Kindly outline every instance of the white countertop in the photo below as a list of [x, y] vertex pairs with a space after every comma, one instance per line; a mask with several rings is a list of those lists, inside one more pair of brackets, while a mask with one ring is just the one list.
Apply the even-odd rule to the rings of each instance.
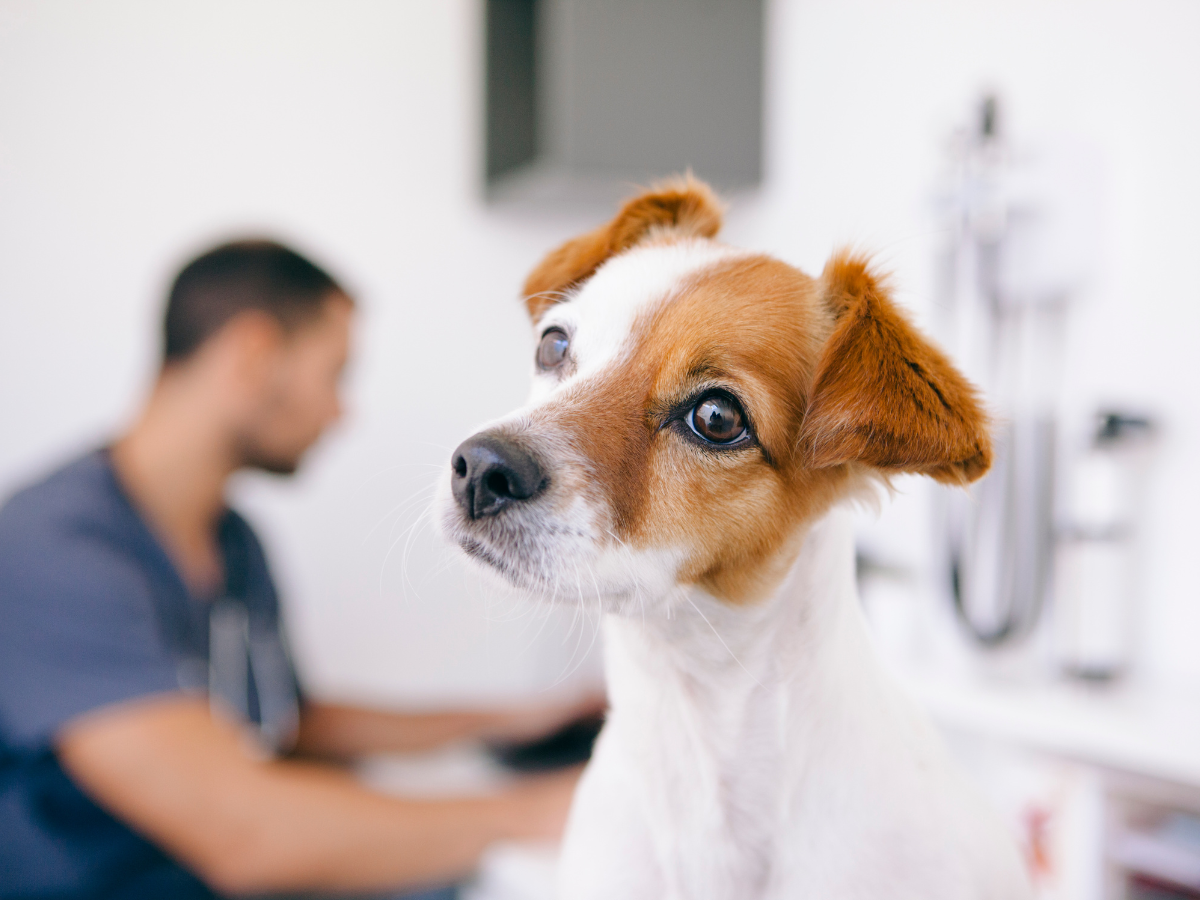
[[1097, 686], [1059, 681], [1015, 682], [968, 673], [952, 674], [892, 665], [902, 684], [941, 726], [1120, 771], [1200, 787], [1200, 695], [1125, 685]]

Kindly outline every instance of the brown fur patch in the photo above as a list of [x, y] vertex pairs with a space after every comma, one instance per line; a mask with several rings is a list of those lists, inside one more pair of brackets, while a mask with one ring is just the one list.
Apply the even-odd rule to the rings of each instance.
[[[551, 429], [565, 438], [587, 471], [586, 484], [611, 511], [613, 536], [636, 547], [684, 547], [688, 553], [680, 576], [731, 602], [746, 602], [765, 595], [785, 572], [791, 555], [780, 552], [802, 522], [823, 513], [843, 492], [849, 476], [847, 468], [814, 470], [806, 467], [796, 447], [817, 359], [832, 325], [813, 280], [782, 262], [762, 256], [733, 259], [697, 274], [675, 297], [645, 313], [634, 325], [631, 354], [620, 367], [576, 384], [549, 409], [535, 411], [533, 430]], [[734, 449], [707, 448], [690, 437], [680, 416], [701, 393], [715, 386], [727, 389], [742, 401], [757, 441]]]
[[562, 300], [565, 292], [589, 278], [605, 260], [661, 233], [684, 237], [714, 237], [721, 227], [721, 206], [709, 187], [689, 176], [666, 182], [626, 202], [616, 216], [607, 224], [567, 242], [550, 252], [530, 274], [522, 289], [529, 316], [536, 322], [548, 307]]
[[840, 253], [828, 263], [822, 276], [824, 299], [838, 324], [820, 359], [801, 441], [809, 464], [817, 469], [856, 460], [885, 471], [923, 473], [945, 483], [965, 484], [982, 476], [990, 468], [992, 452], [987, 419], [974, 389], [941, 352], [931, 345], [893, 304], [880, 280], [871, 274], [865, 260]]
[[730, 602], [748, 602], [770, 593], [790, 564], [792, 554], [781, 552], [803, 523], [823, 513], [841, 495], [848, 472], [808, 470], [796, 448], [816, 361], [831, 327], [812, 279], [790, 266], [765, 256], [750, 256], [726, 262], [698, 275], [676, 300], [659, 311], [635, 355], [655, 362], [648, 427], [655, 429], [654, 413], [694, 399], [704, 388], [723, 387], [740, 399], [751, 422], [756, 442], [741, 449], [708, 449], [665, 428], [654, 430], [646, 489], [648, 499], [631, 540], [636, 544], [686, 546], [690, 551], [680, 577]]

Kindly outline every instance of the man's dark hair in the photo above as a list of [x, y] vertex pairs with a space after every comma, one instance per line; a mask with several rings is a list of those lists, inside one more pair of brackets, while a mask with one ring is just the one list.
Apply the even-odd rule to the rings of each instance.
[[164, 362], [178, 361], [187, 357], [238, 313], [247, 310], [259, 310], [273, 316], [285, 329], [290, 330], [319, 315], [326, 300], [334, 294], [348, 295], [326, 271], [291, 249], [270, 240], [245, 240], [225, 244], [203, 254], [185, 266], [175, 279], [170, 290], [164, 321]]

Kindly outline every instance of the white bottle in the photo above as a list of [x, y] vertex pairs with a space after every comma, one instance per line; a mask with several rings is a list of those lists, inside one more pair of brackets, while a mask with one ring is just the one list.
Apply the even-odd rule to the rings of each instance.
[[1054, 627], [1056, 655], [1062, 670], [1071, 675], [1090, 680], [1109, 680], [1128, 670], [1132, 654], [1135, 538], [1139, 488], [1140, 448], [1151, 428], [1147, 419], [1114, 413], [1103, 413], [1087, 449], [1067, 469], [1055, 560], [1054, 594]]

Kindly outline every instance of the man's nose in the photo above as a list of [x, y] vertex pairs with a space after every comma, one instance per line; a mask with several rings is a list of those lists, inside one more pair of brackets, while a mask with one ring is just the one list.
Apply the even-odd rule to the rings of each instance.
[[495, 515], [510, 505], [531, 499], [545, 488], [547, 480], [541, 468], [531, 453], [510, 438], [482, 432], [463, 442], [454, 452], [452, 459], [452, 490], [457, 503], [472, 520]]

